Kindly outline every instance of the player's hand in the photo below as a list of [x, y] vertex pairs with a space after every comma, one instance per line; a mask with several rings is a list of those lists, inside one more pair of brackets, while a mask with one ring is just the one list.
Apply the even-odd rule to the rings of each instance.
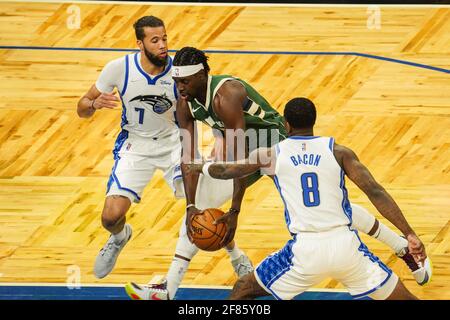
[[408, 247], [410, 254], [413, 256], [417, 263], [421, 263], [423, 265], [426, 258], [427, 257], [424, 245], [423, 244], [419, 238], [414, 234], [409, 234], [408, 236], [407, 234]]
[[112, 109], [118, 106], [118, 102], [121, 100], [116, 96], [116, 92], [112, 92], [110, 93], [102, 93], [94, 100], [93, 107], [96, 109], [100, 109], [105, 108]]
[[188, 208], [186, 212], [186, 228], [188, 237], [192, 244], [193, 242], [192, 233], [194, 232], [191, 222], [192, 220], [196, 215], [203, 214], [203, 211], [200, 210], [193, 206], [192, 206]]
[[231, 209], [228, 212], [214, 222], [214, 224], [218, 224], [223, 223], [227, 226], [227, 231], [225, 235], [220, 243], [223, 247], [224, 246], [231, 242], [234, 238], [235, 233], [237, 228], [238, 216], [239, 212], [235, 210]]

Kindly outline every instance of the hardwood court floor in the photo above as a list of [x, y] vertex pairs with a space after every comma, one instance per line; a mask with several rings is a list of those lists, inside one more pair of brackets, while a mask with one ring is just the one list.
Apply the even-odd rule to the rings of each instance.
[[[381, 7], [381, 29], [367, 29], [367, 16], [367, 7], [258, 7], [108, 4], [77, 4], [81, 14], [80, 29], [68, 29], [70, 3], [0, 2], [0, 46], [136, 49], [132, 24], [140, 16], [152, 14], [165, 19], [172, 50], [189, 45], [211, 50], [253, 51], [257, 54], [209, 53], [212, 74], [233, 74], [251, 83], [281, 112], [286, 101], [295, 96], [306, 96], [316, 102], [319, 114], [316, 134], [334, 136], [337, 142], [351, 147], [396, 200], [423, 241], [434, 264], [433, 283], [423, 288], [416, 285], [406, 266], [384, 245], [363, 235], [368, 246], [400, 276], [412, 292], [423, 299], [450, 299], [450, 174], [450, 111], [450, 75], [444, 71], [450, 69], [450, 9], [446, 7]], [[91, 271], [96, 254], [108, 237], [100, 222], [106, 183], [113, 164], [111, 150], [120, 128], [120, 110], [101, 110], [90, 120], [79, 119], [75, 113], [77, 100], [95, 81], [102, 67], [125, 52], [96, 51], [4, 49], [0, 50], [1, 71], [0, 99], [0, 282], [66, 282], [79, 267], [82, 283], [122, 283], [132, 280], [142, 284], [157, 275], [164, 275], [170, 264], [184, 210], [184, 201], [175, 201], [159, 172], [145, 190], [142, 203], [132, 207], [128, 217], [134, 228], [134, 237], [122, 253], [114, 271], [104, 280], [96, 280]], [[285, 244], [288, 238], [283, 216], [282, 203], [270, 179], [264, 178], [249, 190], [245, 196], [236, 239], [255, 264]], [[201, 252], [193, 260], [184, 280], [183, 285], [232, 285], [236, 279], [226, 253], [221, 251], [214, 253]], [[366, 207], [380, 218], [365, 196], [351, 183], [347, 181], [351, 200]], [[358, 53], [387, 57], [441, 68], [431, 69], [363, 56]], [[317, 287], [342, 288], [341, 284], [327, 279]], [[309, 54], [274, 54], [266, 51], [313, 52]], [[212, 139], [206, 132], [205, 152]]]

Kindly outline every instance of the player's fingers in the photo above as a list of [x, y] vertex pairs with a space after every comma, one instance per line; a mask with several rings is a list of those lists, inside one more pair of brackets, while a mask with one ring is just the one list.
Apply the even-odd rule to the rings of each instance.
[[213, 224], [216, 225], [221, 223], [225, 223], [225, 216], [225, 215], [218, 218], [215, 220], [214, 220]]
[[103, 93], [101, 96], [106, 100], [115, 101], [119, 101], [120, 99], [114, 94], [116, 93]]
[[98, 108], [108, 108], [112, 109], [116, 107], [117, 107], [117, 103], [106, 100], [98, 100], [100, 101], [96, 101], [95, 106]]

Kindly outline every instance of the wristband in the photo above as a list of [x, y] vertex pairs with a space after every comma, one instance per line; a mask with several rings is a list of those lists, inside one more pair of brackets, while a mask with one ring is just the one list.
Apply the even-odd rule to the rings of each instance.
[[195, 207], [195, 204], [189, 204], [186, 206], [186, 210], [187, 212], [188, 208], [193, 207]]
[[202, 173], [206, 176], [211, 177], [209, 178], [213, 178], [209, 173], [208, 168], [209, 170], [209, 167], [215, 162], [207, 162], [203, 165], [202, 169]]

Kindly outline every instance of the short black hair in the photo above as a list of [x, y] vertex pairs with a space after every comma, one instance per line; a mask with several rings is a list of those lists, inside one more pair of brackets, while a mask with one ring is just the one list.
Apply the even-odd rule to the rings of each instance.
[[136, 38], [141, 41], [145, 38], [144, 27], [165, 27], [164, 22], [160, 19], [154, 16], [143, 16], [136, 21], [133, 26], [135, 30]]
[[209, 74], [210, 68], [207, 62], [208, 58], [203, 51], [200, 50], [193, 47], [184, 47], [177, 52], [174, 58], [173, 63], [174, 66], [197, 65], [196, 64], [202, 63], [205, 71]]
[[286, 105], [284, 111], [284, 116], [289, 125], [296, 129], [311, 128], [314, 126], [316, 119], [316, 109], [314, 103], [310, 100], [306, 98], [300, 97], [291, 99]]

